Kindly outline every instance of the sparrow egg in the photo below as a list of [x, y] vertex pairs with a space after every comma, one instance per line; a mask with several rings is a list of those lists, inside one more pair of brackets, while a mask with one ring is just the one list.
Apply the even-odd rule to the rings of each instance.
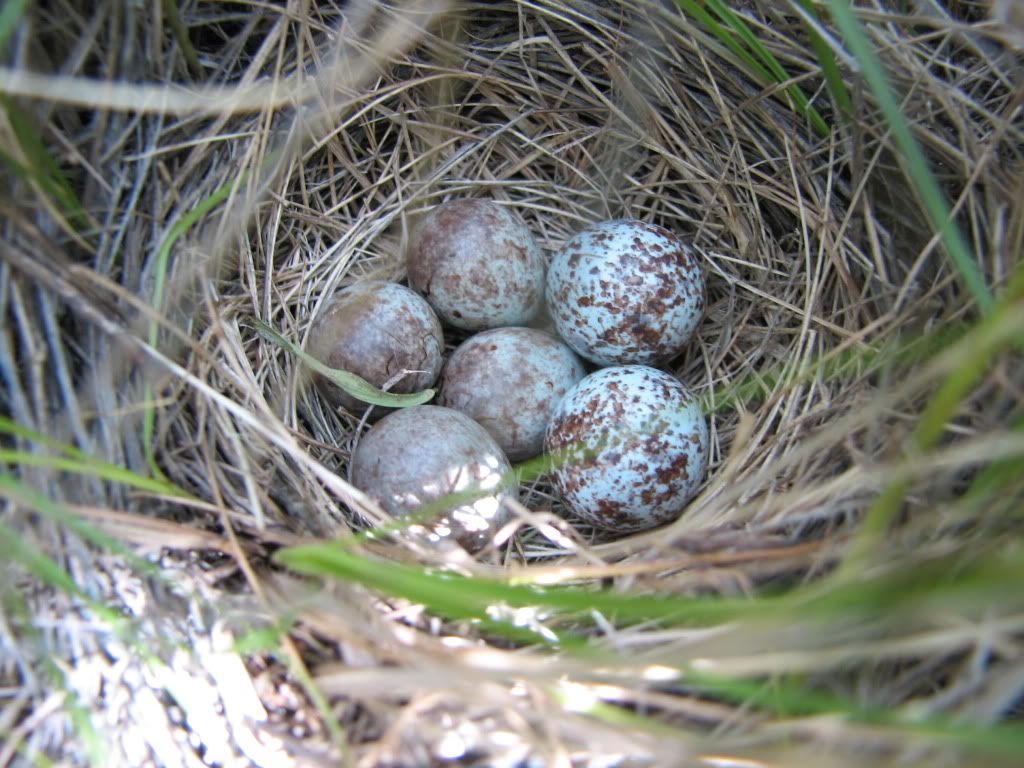
[[609, 220], [577, 233], [554, 257], [547, 274], [546, 297], [558, 334], [580, 355], [600, 365], [629, 364], [651, 364], [671, 358], [682, 350], [700, 321], [705, 308], [705, 286], [703, 272], [693, 248], [662, 227], [635, 220]]
[[703, 480], [708, 458], [708, 425], [694, 397], [674, 376], [651, 367], [631, 365], [604, 368], [584, 378], [557, 406], [545, 439], [545, 450], [553, 456], [552, 484], [565, 503], [579, 518], [595, 527], [618, 533], [628, 533], [655, 527], [678, 517]]
[[439, 403], [463, 412], [483, 426], [495, 439], [511, 461], [520, 461], [538, 455], [542, 450], [545, 431], [555, 407], [561, 399], [586, 374], [582, 363], [573, 351], [554, 336], [539, 330], [520, 327], [507, 327], [478, 333], [465, 341], [453, 353], [442, 370]]
[[425, 296], [442, 320], [455, 327], [473, 331], [506, 326], [526, 324], [538, 314], [543, 300], [545, 264], [543, 255], [530, 232], [523, 223], [506, 208], [491, 201], [469, 198], [452, 200], [432, 209], [413, 234], [407, 262], [409, 285]]
[[518, 489], [511, 466], [496, 442], [479, 424], [460, 412], [439, 406], [422, 405], [392, 411], [362, 436], [353, 454], [351, 466], [353, 484], [378, 501], [386, 512], [398, 517], [414, 514], [424, 506], [437, 502], [439, 507], [429, 520], [418, 521], [431, 530], [431, 536], [438, 540], [454, 540], [472, 553], [484, 547], [507, 518], [503, 499], [518, 499]]
[[[406, 394], [429, 388], [436, 381], [443, 363], [444, 339], [440, 322], [427, 302], [417, 293], [402, 285], [380, 281], [364, 281], [342, 289], [325, 306], [312, 323], [307, 344], [307, 353], [329, 367], [356, 374], [379, 388], [404, 371], [410, 372], [395, 381], [388, 391]], [[317, 373], [313, 379], [326, 400], [357, 415], [369, 407]]]

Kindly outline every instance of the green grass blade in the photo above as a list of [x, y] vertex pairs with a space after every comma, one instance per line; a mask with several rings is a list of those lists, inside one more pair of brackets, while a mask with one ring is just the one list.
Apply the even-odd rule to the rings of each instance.
[[[941, 605], [944, 616], [968, 608], [979, 616], [988, 615], [994, 604], [1019, 610], [1021, 594], [1016, 586], [1024, 577], [1024, 555], [1010, 550], [967, 567], [954, 555], [858, 583], [826, 583], [798, 589], [785, 596], [742, 599], [659, 597], [574, 588], [534, 588], [369, 559], [335, 542], [281, 550], [275, 559], [300, 572], [351, 580], [424, 605], [440, 616], [465, 620], [519, 642], [534, 644], [541, 639], [563, 652], [613, 665], [616, 659], [587, 641], [586, 635], [565, 631], [553, 637], [520, 626], [514, 634], [507, 624], [482, 622], [494, 608], [538, 608], [537, 615], [553, 619], [570, 614], [580, 620], [597, 610], [618, 626], [631, 621], [680, 625], [748, 620], [753, 633], [761, 620], [777, 624], [803, 622], [812, 637], [815, 625], [830, 626], [837, 620], [856, 623], [866, 620], [889, 622], [892, 615], [929, 617]], [[680, 684], [710, 696], [786, 718], [840, 715], [852, 721], [885, 728], [914, 740], [924, 737], [946, 745], [1002, 756], [1020, 746], [1024, 731], [1020, 726], [988, 728], [861, 706], [857, 701], [822, 692], [788, 676], [774, 679], [722, 677], [700, 672], [687, 664], [679, 668]], [[614, 723], [614, 712], [591, 710], [587, 713]], [[672, 664], [654, 655], [651, 662]]]
[[180, 13], [177, 0], [161, 0], [162, 9], [176, 41], [181, 50], [187, 66], [192, 74], [198, 77], [202, 75], [203, 69], [196, 51], [191, 42], [188, 29]]
[[118, 465], [95, 459], [83, 460], [75, 458], [42, 455], [7, 449], [0, 449], [0, 463], [4, 463], [21, 466], [43, 467], [59, 471], [91, 476], [140, 490], [156, 494], [181, 497], [188, 495], [169, 482], [140, 475]]
[[0, 414], [0, 433], [18, 437], [30, 442], [51, 448], [67, 456], [85, 461], [91, 458], [84, 452], [72, 445], [61, 442], [51, 437], [12, 420]]
[[111, 765], [110, 752], [108, 744], [95, 727], [90, 709], [86, 704], [82, 702], [78, 694], [65, 680], [61, 670], [61, 679], [57, 686], [64, 691], [65, 695], [64, 707], [72, 722], [75, 732], [81, 739], [85, 746], [89, 762], [95, 768], [104, 768]]
[[412, 394], [394, 394], [382, 391], [361, 377], [346, 371], [329, 367], [307, 353], [298, 346], [281, 335], [268, 325], [253, 317], [250, 322], [259, 333], [274, 344], [296, 356], [307, 366], [359, 400], [374, 405], [397, 408], [408, 407], [423, 404], [432, 399], [435, 393], [434, 389], [428, 389]]
[[[1017, 758], [1024, 750], [1024, 726], [1017, 724], [977, 725], [940, 716], [922, 717], [911, 712], [866, 706], [852, 698], [827, 693], [786, 677], [777, 677], [770, 680], [726, 677], [699, 673], [681, 669], [679, 682], [691, 696], [695, 694], [786, 720], [836, 717], [876, 729], [883, 735], [918, 743], [923, 738], [937, 745], [965, 750], [992, 758]], [[679, 730], [669, 729], [664, 722], [602, 701], [592, 687], [584, 683], [567, 680], [549, 694], [565, 708], [612, 724], [643, 730], [669, 738], [683, 736]]]
[[[582, 647], [584, 640], [567, 634], [563, 635], [541, 625], [527, 626], [492, 616], [496, 609], [530, 608], [539, 604], [537, 592], [531, 588], [508, 585], [500, 582], [431, 571], [427, 569], [370, 560], [331, 542], [323, 545], [310, 545], [279, 551], [276, 556], [279, 561], [298, 572], [360, 583], [429, 607], [434, 613], [452, 620], [471, 621], [481, 629], [525, 645], [540, 643], [562, 647]], [[579, 600], [577, 609], [582, 610], [586, 602]]]
[[961, 344], [964, 355], [963, 362], [953, 370], [930, 401], [914, 431], [912, 440], [919, 449], [931, 448], [938, 440], [959, 404], [988, 369], [996, 355], [1011, 345], [1019, 344], [1024, 336], [1019, 319], [1021, 306], [1024, 301], [1024, 264], [1017, 269], [1000, 300], [992, 312], [978, 323], [976, 328]]
[[45, 204], [53, 203], [47, 206], [64, 229], [87, 250], [92, 247], [90, 231], [95, 228], [95, 224], [86, 212], [71, 185], [43, 142], [41, 132], [32, 119], [8, 95], [0, 94], [0, 107], [4, 110], [15, 139], [28, 164], [21, 163], [9, 153], [0, 153], [0, 158], [18, 175], [28, 180], [42, 197]]
[[153, 578], [162, 579], [162, 573], [158, 566], [139, 556], [116, 539], [81, 519], [71, 511], [8, 474], [0, 474], [0, 496], [8, 498], [41, 514], [68, 528], [85, 540], [108, 552], [119, 555], [141, 572]]
[[5, 0], [0, 7], [0, 53], [4, 52], [21, 19], [31, 3], [31, 0]]
[[[989, 464], [976, 475], [969, 488], [964, 495], [965, 500], [976, 506], [982, 506], [996, 495], [1002, 493], [1013, 483], [1021, 480], [1021, 462], [1014, 458], [1007, 458]], [[1010, 428], [1014, 432], [1024, 432], [1024, 412], [1014, 420]], [[1024, 515], [1024, 508], [1019, 512]]]
[[[290, 654], [282, 654], [282, 658], [286, 661], [290, 673], [297, 680], [304, 691], [313, 703], [320, 715], [333, 744], [346, 755], [347, 753], [348, 739], [344, 729], [335, 714], [336, 710], [332, 708], [331, 703], [317, 685], [303, 664], [299, 662]], [[348, 765], [346, 761], [341, 765]]]
[[1018, 724], [978, 726], [941, 717], [924, 718], [903, 712], [864, 706], [854, 700], [816, 690], [784, 678], [776, 678], [769, 683], [763, 680], [732, 678], [686, 673], [683, 678], [684, 683], [695, 685], [709, 695], [742, 706], [756, 708], [782, 718], [818, 717], [838, 714], [849, 721], [880, 727], [912, 737], [926, 736], [931, 741], [1000, 757], [1017, 757], [1024, 752], [1024, 727]]
[[584, 616], [595, 610], [621, 624], [654, 622], [667, 625], [682, 626], [739, 620], [781, 619], [789, 611], [795, 619], [831, 622], [838, 616], [869, 618], [887, 615], [894, 610], [909, 614], [927, 608], [936, 597], [946, 601], [951, 609], [982, 610], [994, 600], [1016, 601], [1021, 596], [1015, 585], [1024, 580], [1024, 553], [989, 553], [979, 563], [966, 563], [960, 555], [940, 558], [857, 582], [835, 581], [807, 586], [779, 595], [764, 594], [756, 598], [717, 598], [641, 595], [564, 586], [544, 587], [462, 575], [372, 559], [352, 550], [343, 542], [328, 542], [282, 549], [274, 556], [279, 563], [300, 573], [352, 581], [413, 601], [451, 618], [466, 619], [486, 617], [488, 608], [498, 604], [514, 608], [543, 607], [554, 613]]
[[[719, 0], [707, 0], [707, 4], [737, 35], [747, 46], [748, 50], [761, 62], [770, 74], [771, 80], [780, 84], [791, 80], [790, 76], [782, 65], [753, 32], [741, 16], [732, 11], [728, 4], [723, 3]], [[786, 87], [785, 91], [793, 101], [796, 111], [807, 117], [818, 135], [827, 136], [830, 132], [830, 127], [817, 110], [812, 106], [800, 87], [793, 84]]]
[[889, 84], [888, 78], [865, 32], [847, 0], [827, 0], [834, 19], [852, 53], [859, 63], [864, 77], [885, 117], [904, 162], [909, 176], [932, 226], [940, 233], [947, 253], [958, 271], [965, 286], [980, 309], [985, 313], [992, 309], [994, 300], [968, 244], [964, 238], [929, 167], [928, 161], [913, 135], [912, 131]]
[[281, 654], [281, 639], [293, 629], [295, 622], [295, 617], [289, 614], [279, 618], [272, 625], [258, 627], [244, 630], [232, 644], [232, 650], [240, 655], [247, 656], [272, 652]]
[[4, 522], [0, 520], [0, 558], [6, 561], [17, 562], [43, 583], [53, 588], [79, 599], [88, 606], [90, 611], [115, 627], [124, 627], [128, 620], [115, 610], [93, 599], [78, 585], [70, 574], [55, 561]]
[[766, 82], [770, 80], [770, 74], [758, 63], [754, 57], [737, 42], [734, 37], [703, 8], [701, 3], [691, 0], [676, 0], [676, 4], [688, 15], [694, 18], [732, 52], [747, 68], [748, 74], [752, 75], [761, 82]]
[[87, 601], [90, 599], [69, 574], [54, 561], [37, 548], [28, 542], [15, 530], [0, 520], [0, 555], [3, 559], [20, 563], [41, 581], [54, 588]]
[[797, 0], [806, 15], [805, 20], [807, 33], [811, 47], [814, 52], [838, 112], [846, 122], [851, 122], [853, 114], [853, 107], [852, 100], [833, 50], [814, 26], [820, 22], [812, 0]]
[[18, 423], [4, 416], [0, 416], [0, 434], [7, 434], [57, 451], [62, 457], [43, 456], [10, 450], [0, 449], [0, 461], [35, 466], [45, 466], [62, 471], [91, 475], [137, 489], [162, 495], [184, 498], [189, 498], [190, 494], [163, 478], [149, 478], [117, 465], [92, 456], [72, 445], [61, 442], [49, 436]]
[[[164, 295], [171, 253], [176, 242], [204, 217], [226, 200], [237, 186], [244, 182], [248, 174], [243, 175], [218, 187], [214, 192], [181, 217], [171, 228], [167, 236], [161, 243], [157, 253], [154, 273], [153, 306], [157, 312], [162, 312]], [[164, 477], [155, 458], [155, 432], [156, 412], [151, 385], [147, 382], [144, 388], [143, 443], [148, 464], [155, 477]], [[153, 321], [149, 324], [148, 343], [155, 348], [159, 338], [159, 322]]]
[[[1024, 338], [1024, 325], [1020, 320], [1024, 301], [1024, 267], [1020, 267], [1012, 277], [1006, 291], [992, 310], [958, 344], [960, 362], [947, 376], [929, 402], [911, 434], [910, 449], [917, 453], [925, 452], [936, 445], [960, 404], [988, 370], [997, 354]], [[839, 573], [840, 577], [853, 578], [863, 567], [901, 508], [909, 487], [909, 481], [901, 480], [889, 484], [868, 511], [859, 532]]]
[[565, 710], [586, 715], [615, 727], [644, 731], [655, 737], [676, 741], [686, 737], [685, 732], [649, 715], [632, 711], [616, 704], [608, 703], [600, 699], [590, 686], [569, 680], [560, 680], [558, 686], [548, 687], [548, 695]]
[[[748, 76], [761, 85], [787, 82], [790, 78], [776, 58], [768, 51], [752, 32], [742, 18], [730, 10], [728, 6], [716, 1], [707, 3], [726, 22], [727, 26], [721, 24], [699, 3], [694, 0], [676, 0], [677, 6], [703, 26], [737, 58]], [[830, 130], [827, 123], [810, 103], [797, 85], [790, 85], [786, 89], [798, 111], [806, 116], [820, 135], [827, 136]], [[737, 35], [756, 52], [756, 56], [737, 41]]]
[[[252, 171], [246, 170], [237, 177], [223, 184], [177, 220], [161, 243], [157, 253], [154, 271], [153, 306], [158, 313], [163, 311], [164, 295], [172, 250], [177, 241], [207, 215], [229, 198], [232, 193], [250, 178]], [[147, 461], [155, 477], [162, 477], [162, 473], [156, 460], [154, 439], [155, 435], [156, 412], [151, 385], [147, 382], [144, 388], [143, 443]], [[156, 348], [159, 340], [159, 322], [154, 320], [149, 324], [148, 341], [150, 346]], [[268, 153], [261, 163], [261, 170], [271, 167], [278, 161], [280, 154], [277, 150]]]
[[280, 563], [299, 572], [358, 582], [427, 606], [441, 614], [456, 619], [486, 619], [489, 609], [496, 605], [518, 608], [541, 606], [562, 613], [585, 614], [595, 609], [618, 621], [627, 622], [658, 620], [691, 623], [726, 620], [772, 608], [769, 598], [756, 606], [749, 600], [732, 600], [646, 596], [565, 587], [545, 588], [490, 579], [474, 578], [417, 567], [373, 560], [351, 550], [341, 542], [322, 543], [282, 549], [274, 556]]

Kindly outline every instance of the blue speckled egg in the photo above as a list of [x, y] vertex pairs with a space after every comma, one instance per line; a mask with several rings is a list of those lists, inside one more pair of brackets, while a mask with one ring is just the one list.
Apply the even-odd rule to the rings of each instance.
[[528, 323], [539, 313], [544, 297], [545, 260], [531, 233], [522, 222], [507, 209], [492, 201], [476, 199], [455, 199], [438, 206], [425, 217], [412, 236], [407, 262], [409, 285], [423, 295], [443, 320], [454, 327], [473, 331]]
[[618, 533], [628, 533], [655, 527], [677, 518], [702, 481], [708, 461], [708, 427], [704, 416], [691, 393], [674, 376], [647, 366], [630, 365], [604, 368], [584, 378], [557, 406], [546, 436], [545, 449], [553, 458], [552, 480], [555, 489], [574, 514], [595, 527]]
[[558, 339], [542, 331], [521, 327], [509, 327], [482, 332], [470, 337], [457, 348], [446, 363], [441, 375], [439, 403], [465, 413], [484, 427], [495, 438], [511, 461], [521, 461], [537, 455], [542, 451], [545, 432], [554, 408], [566, 393], [582, 379], [585, 373], [582, 363], [573, 351]]
[[599, 223], [573, 236], [554, 257], [547, 273], [546, 296], [558, 334], [579, 354], [600, 365], [657, 363], [680, 353], [702, 318], [705, 307], [705, 282], [702, 268], [693, 249], [663, 227], [635, 220], [612, 220]]
[[438, 506], [427, 519], [417, 522], [426, 527], [429, 537], [439, 542], [453, 540], [472, 553], [484, 547], [508, 517], [502, 500], [518, 498], [518, 489], [511, 466], [497, 443], [479, 424], [460, 412], [439, 406], [423, 405], [393, 411], [361, 437], [352, 457], [351, 470], [353, 484], [379, 502], [384, 510], [397, 517], [415, 514], [425, 506], [437, 502]]

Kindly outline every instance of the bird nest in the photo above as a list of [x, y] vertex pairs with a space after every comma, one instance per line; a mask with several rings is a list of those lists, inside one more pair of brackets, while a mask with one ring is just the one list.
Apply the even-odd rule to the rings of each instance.
[[[20, 20], [7, 53], [7, 184], [0, 294], [6, 324], [0, 339], [8, 463], [3, 519], [14, 536], [11, 584], [33, 585], [4, 626], [3, 684], [14, 737], [2, 757], [41, 751], [114, 764], [320, 764], [346, 757], [354, 765], [702, 765], [721, 752], [743, 760], [814, 761], [823, 743], [837, 764], [928, 756], [921, 734], [883, 720], [833, 721], [812, 716], [845, 709], [761, 706], [767, 680], [795, 674], [807, 690], [885, 713], [915, 712], [985, 725], [1019, 715], [1021, 624], [996, 606], [987, 635], [970, 631], [971, 601], [900, 612], [874, 595], [957, 552], [993, 552], [1020, 527], [1006, 512], [1022, 487], [979, 506], [967, 500], [980, 466], [1018, 456], [1023, 366], [1010, 352], [985, 358], [926, 452], [917, 445], [943, 383], [981, 347], [971, 330], [979, 314], [921, 207], [878, 104], [843, 58], [841, 71], [855, 96], [847, 114], [834, 105], [798, 7], [741, 3], [736, 10], [789, 75], [783, 83], [758, 82], [713, 28], [669, 3], [594, 2], [253, 4], [163, 3], [148, 9], [111, 2], [40, 4]], [[687, 349], [663, 367], [697, 394], [709, 415], [710, 459], [706, 481], [679, 520], [654, 532], [615, 538], [587, 529], [564, 510], [541, 474], [530, 477], [501, 540], [476, 555], [435, 549], [412, 537], [348, 482], [349, 457], [366, 424], [320, 398], [300, 357], [313, 317], [341, 287], [369, 279], [403, 280], [409, 236], [421, 216], [447, 198], [488, 197], [517, 211], [548, 257], [587, 224], [626, 216], [662, 225], [703, 252], [708, 311]], [[1024, 230], [1018, 73], [1011, 16], [995, 21], [931, 8], [914, 19], [865, 10], [872, 41], [989, 284], [998, 290], [1018, 264]], [[495, 592], [486, 617], [443, 609], [387, 578], [450, 576]], [[344, 541], [348, 578], [312, 580], [273, 556], [281, 547]], [[570, 585], [599, 607], [565, 613], [502, 599], [509, 584]], [[637, 621], [601, 607], [600, 596], [693, 601], [693, 621]], [[808, 624], [779, 595], [832, 579], [846, 589]], [[49, 582], [26, 553], [51, 561], [59, 575]], [[702, 672], [751, 687], [701, 686]], [[876, 510], [896, 485], [902, 492], [891, 515]], [[792, 95], [798, 87], [826, 129]], [[488, 620], [523, 630], [503, 635]]]

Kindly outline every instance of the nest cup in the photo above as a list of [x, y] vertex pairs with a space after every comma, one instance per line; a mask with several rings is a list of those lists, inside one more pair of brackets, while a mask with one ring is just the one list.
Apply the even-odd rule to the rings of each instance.
[[[815, 138], [803, 120], [774, 99], [749, 100], [749, 88], [720, 62], [695, 59], [694, 40], [673, 32], [669, 11], [656, 6], [609, 3], [461, 5], [420, 45], [384, 65], [377, 80], [347, 105], [337, 126], [328, 129], [282, 183], [286, 203], [273, 239], [248, 243], [256, 296], [237, 293], [221, 307], [222, 318], [244, 323], [254, 300], [268, 309], [272, 321], [303, 343], [313, 317], [339, 287], [370, 278], [402, 280], [409, 239], [423, 215], [444, 200], [465, 196], [487, 198], [511, 207], [534, 233], [547, 258], [581, 228], [601, 219], [631, 217], [659, 224], [692, 243], [705, 256], [709, 310], [686, 351], [663, 366], [713, 406], [710, 390], [748, 379], [752, 372], [785, 367], [811, 348], [824, 353], [892, 300], [892, 289], [851, 239], [851, 227], [842, 227], [846, 188], [812, 169], [819, 158], [805, 149]], [[344, 471], [357, 423], [336, 413], [307, 387], [293, 357], [264, 344], [258, 383], [295, 432], [309, 436], [308, 450], [326, 467]], [[359, 504], [343, 507], [258, 441], [247, 443], [250, 465], [266, 468], [273, 512], [281, 524], [323, 532], [372, 513]], [[807, 244], [796, 235], [809, 215], [831, 247], [812, 283], [806, 277]], [[733, 432], [737, 413], [729, 408], [713, 418], [711, 479]], [[543, 482], [533, 484], [527, 507], [559, 510]], [[709, 522], [695, 509], [682, 525], [696, 529]], [[723, 112], [715, 100], [723, 96], [740, 107]], [[829, 306], [808, 320], [805, 306]], [[449, 327], [449, 346], [465, 336]], [[804, 172], [788, 185], [795, 162]], [[717, 95], [702, 67], [711, 67]]]

